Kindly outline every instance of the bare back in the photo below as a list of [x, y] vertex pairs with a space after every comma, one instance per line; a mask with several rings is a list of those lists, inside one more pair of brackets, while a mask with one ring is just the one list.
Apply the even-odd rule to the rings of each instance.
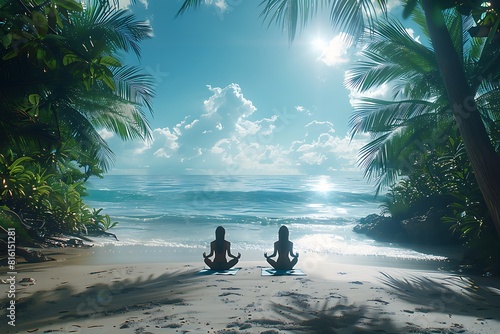
[[215, 240], [211, 242], [211, 248], [214, 252], [215, 253], [214, 262], [227, 262], [226, 253], [227, 255], [230, 251], [230, 244], [228, 241], [224, 241], [223, 247], [222, 249], [218, 249], [217, 245]]
[[284, 241], [286, 242], [281, 241], [277, 241], [273, 244], [278, 254], [278, 256], [277, 263], [281, 265], [286, 265], [290, 263], [291, 262], [289, 256], [293, 249], [293, 243], [290, 241]]

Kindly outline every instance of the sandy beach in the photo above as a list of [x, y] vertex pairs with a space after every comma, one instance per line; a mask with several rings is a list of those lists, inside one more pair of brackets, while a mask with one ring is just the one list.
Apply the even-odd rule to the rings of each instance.
[[[297, 266], [307, 275], [262, 276], [261, 272], [266, 263], [254, 254], [243, 258], [237, 266], [241, 269], [234, 275], [199, 274], [203, 266], [198, 250], [172, 261], [168, 259], [161, 261], [163, 254], [139, 257], [128, 256], [121, 254], [105, 258], [94, 249], [88, 250], [67, 249], [48, 251], [55, 261], [36, 264], [17, 264], [15, 298], [9, 298], [9, 284], [1, 284], [2, 303], [0, 333], [287, 333], [500, 333], [500, 279], [459, 274], [437, 268], [432, 270], [406, 263], [394, 261], [388, 263], [376, 258], [353, 259], [328, 257], [315, 254], [302, 254]], [[11, 300], [15, 300], [15, 312], [8, 310]], [[2, 279], [7, 279], [7, 268], [2, 266]], [[15, 313], [15, 328], [7, 315]]]

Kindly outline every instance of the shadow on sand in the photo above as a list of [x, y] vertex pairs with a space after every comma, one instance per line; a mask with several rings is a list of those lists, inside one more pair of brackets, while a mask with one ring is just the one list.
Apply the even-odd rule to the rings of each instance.
[[[286, 294], [287, 299], [279, 304], [273, 303], [274, 311], [289, 321], [269, 323], [268, 326], [276, 329], [296, 331], [302, 333], [395, 333], [448, 334], [460, 333], [464, 334], [471, 333], [463, 326], [453, 321], [439, 323], [433, 315], [438, 314], [442, 317], [451, 319], [456, 315], [475, 316], [478, 321], [496, 320], [500, 309], [500, 280], [481, 277], [473, 277], [451, 276], [437, 278], [421, 276], [410, 276], [402, 279], [393, 277], [385, 273], [381, 273], [380, 281], [386, 286], [386, 291], [397, 299], [410, 303], [414, 309], [400, 311], [409, 315], [408, 321], [397, 324], [392, 321], [394, 314], [388, 315], [383, 308], [367, 302], [360, 305], [349, 302], [347, 297], [339, 295], [321, 302], [306, 295], [291, 292]], [[384, 304], [384, 300], [369, 300]]]
[[[16, 302], [16, 328], [7, 328], [7, 333], [12, 329], [16, 333], [27, 330], [35, 331], [36, 328], [50, 326], [55, 327], [54, 331], [67, 333], [72, 332], [79, 332], [78, 320], [98, 320], [107, 316], [137, 311], [145, 311], [167, 305], [186, 305], [181, 297], [188, 288], [182, 283], [184, 277], [193, 277], [194, 271], [185, 271], [167, 273], [157, 276], [151, 275], [145, 278], [129, 279], [116, 278], [107, 283], [90, 284], [84, 288], [71, 285], [71, 282], [62, 282], [53, 290], [37, 291], [27, 296], [20, 296]], [[107, 275], [114, 276], [111, 269], [97, 272], [91, 272], [90, 275]], [[5, 310], [9, 301], [4, 299], [1, 307]], [[164, 323], [168, 325], [168, 319], [162, 319]], [[127, 328], [127, 324], [121, 324], [121, 328]], [[3, 320], [0, 329], [6, 325]], [[71, 325], [58, 325], [66, 322]], [[170, 327], [176, 327], [173, 323]]]
[[288, 325], [279, 328], [293, 330], [302, 333], [334, 334], [335, 333], [399, 333], [398, 329], [392, 324], [390, 319], [386, 317], [370, 317], [370, 307], [366, 305], [358, 305], [348, 302], [347, 297], [340, 301], [327, 300], [321, 303], [313, 301], [313, 303], [307, 301], [304, 295], [298, 294], [289, 294], [288, 297], [291, 298], [292, 305], [274, 304], [275, 311], [288, 319]]
[[[409, 313], [438, 314], [444, 314], [451, 318], [457, 315], [476, 317], [478, 321], [496, 320], [500, 309], [500, 280], [493, 278], [454, 275], [445, 277], [419, 276], [409, 276], [405, 278], [396, 278], [386, 273], [381, 272], [381, 282], [399, 299], [410, 303], [416, 307], [412, 310], [404, 310]], [[422, 328], [414, 324], [408, 324], [412, 332], [427, 333], [467, 333], [467, 331], [458, 327], [445, 329], [431, 328]]]
[[[411, 323], [394, 323], [394, 314], [385, 313], [383, 300], [369, 300], [360, 304], [350, 302], [348, 297], [336, 292], [320, 297], [298, 293], [291, 290], [278, 291], [270, 305], [272, 311], [268, 316], [231, 322], [220, 333], [247, 333], [258, 328], [265, 328], [264, 333], [280, 333], [284, 331], [303, 333], [355, 333], [468, 333], [465, 329], [454, 325], [452, 321], [440, 328], [435, 328], [435, 321], [426, 325], [416, 321], [422, 314], [429, 318], [435, 315], [456, 315], [473, 316], [479, 319], [496, 319], [500, 309], [500, 282], [496, 279], [454, 276], [436, 277], [422, 275], [399, 278], [381, 272], [380, 281], [389, 295], [401, 301], [410, 303], [412, 310], [407, 310]], [[192, 284], [191, 279], [198, 279], [195, 269], [184, 269], [155, 276], [151, 275], [130, 279], [127, 272], [117, 272], [110, 269], [88, 273], [88, 286], [76, 286], [69, 282], [59, 282], [54, 289], [25, 294], [20, 293], [17, 302], [16, 327], [4, 329], [5, 321], [0, 322], [0, 333], [16, 333], [50, 326], [54, 332], [81, 332], [78, 322], [90, 320], [98, 326], [100, 320], [112, 315], [125, 314], [129, 320], [116, 324], [115, 330], [126, 329], [138, 331], [148, 323], [161, 328], [180, 329], [182, 323], [167, 312], [155, 312], [165, 306], [188, 308], [186, 295], [193, 293], [193, 289], [203, 289], [207, 284]], [[148, 321], [143, 323], [132, 318], [139, 313]], [[1, 307], [5, 310], [7, 300], [3, 299]], [[92, 278], [100, 276], [98, 283]], [[220, 283], [218, 279], [211, 283]]]

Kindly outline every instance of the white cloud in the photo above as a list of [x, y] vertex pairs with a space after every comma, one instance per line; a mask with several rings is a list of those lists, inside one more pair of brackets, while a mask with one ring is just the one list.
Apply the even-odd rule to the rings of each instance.
[[152, 136], [152, 140], [149, 142], [139, 142], [139, 145], [132, 150], [135, 155], [140, 155], [144, 153], [151, 154], [156, 157], [169, 157], [175, 152], [176, 152], [179, 146], [177, 142], [178, 136], [168, 128], [164, 128], [162, 129], [158, 128], [153, 130]]
[[321, 54], [318, 59], [324, 63], [328, 66], [335, 66], [340, 64], [347, 63], [349, 60], [348, 54], [349, 50], [353, 45], [354, 41], [352, 36], [346, 33], [340, 33], [329, 41], [329, 42], [323, 49]]
[[341, 158], [346, 162], [345, 166], [355, 165], [358, 159], [358, 153], [361, 148], [368, 143], [369, 139], [369, 135], [363, 134], [351, 140], [350, 136], [330, 138], [332, 139], [329, 143], [330, 148], [337, 158]]
[[320, 121], [314, 120], [306, 125], [305, 128], [307, 129], [306, 136], [317, 135], [323, 133], [334, 133], [335, 131], [333, 123], [332, 123], [328, 121]]
[[102, 129], [98, 131], [98, 133], [101, 137], [102, 139], [107, 140], [113, 138], [114, 134], [114, 133], [106, 129]]
[[[131, 5], [131, 0], [119, 0], [119, 8], [129, 8]], [[139, 0], [140, 3], [147, 9], [149, 5], [149, 4], [148, 0]]]
[[131, 0], [119, 0], [119, 8], [128, 8], [131, 4]]
[[257, 110], [252, 101], [245, 97], [239, 85], [231, 84], [223, 88], [207, 86], [211, 96], [200, 104], [200, 112], [187, 116], [172, 127], [154, 129], [152, 141], [148, 143], [140, 142], [122, 143], [115, 139], [119, 148], [117, 165], [124, 170], [147, 169], [149, 174], [182, 173], [209, 174], [297, 174], [301, 173], [324, 174], [336, 169], [351, 169], [355, 167], [357, 152], [361, 142], [355, 140], [349, 144], [349, 139], [336, 135], [334, 125], [328, 120], [312, 120], [296, 107], [297, 114], [293, 117], [285, 112], [274, 111], [275, 115], [260, 118], [255, 116]]
[[359, 149], [368, 142], [368, 136], [363, 135], [351, 140], [348, 136], [341, 137], [335, 136], [330, 133], [321, 133], [316, 136], [309, 134], [303, 141], [295, 141], [292, 145], [290, 155], [303, 163], [302, 168], [303, 171], [311, 172], [317, 170], [319, 165], [322, 170], [355, 169], [358, 155]]
[[420, 39], [420, 35], [416, 36], [415, 35], [415, 31], [411, 28], [405, 28], [406, 32], [410, 35], [410, 37], [418, 43], [421, 44]]
[[160, 142], [161, 146], [155, 150], [153, 155], [157, 157], [161, 157], [170, 158], [172, 154], [176, 152], [180, 145], [177, 142], [178, 136], [172, 132], [167, 128], [163, 129], [154, 129], [154, 135], [160, 140], [155, 140], [155, 142]]
[[320, 165], [324, 163], [327, 159], [325, 155], [318, 152], [311, 151], [313, 152], [306, 152], [301, 155], [299, 159], [303, 161], [308, 164], [313, 165], [313, 164], [318, 165]]
[[308, 109], [303, 106], [296, 106], [295, 108], [299, 113], [303, 113], [308, 116], [312, 116], [312, 112]]
[[[386, 6], [387, 4], [387, 10], [388, 12], [392, 12], [394, 10], [400, 10], [401, 8], [401, 1], [399, 0], [388, 0]], [[380, 14], [379, 12], [378, 14]]]
[[[209, 99], [204, 101], [205, 110], [207, 115], [215, 113], [218, 113], [231, 119], [236, 119], [242, 117], [249, 117], [257, 108], [253, 106], [252, 102], [244, 98], [243, 94], [239, 85], [234, 83], [233, 83], [224, 88], [214, 87], [207, 85], [207, 87], [213, 94]], [[228, 103], [232, 107], [237, 107], [234, 110], [227, 107]]]
[[211, 7], [215, 8], [215, 9], [221, 18], [222, 20], [222, 15], [223, 15], [230, 11], [240, 4], [243, 0], [204, 0], [204, 4]]
[[236, 132], [242, 137], [250, 135], [255, 135], [260, 129], [259, 123], [243, 119], [241, 119], [236, 123], [235, 128], [236, 126]]
[[196, 119], [191, 122], [191, 123], [184, 126], [185, 129], [191, 129], [195, 124], [199, 122], [199, 121], [200, 120]]
[[228, 139], [220, 139], [210, 150], [210, 152], [216, 154], [222, 154], [230, 147], [231, 141]]
[[210, 1], [211, 3], [223, 13], [227, 11], [228, 9], [228, 5], [225, 0], [218, 0], [214, 1]]
[[360, 99], [363, 98], [373, 98], [387, 100], [391, 100], [391, 87], [385, 83], [377, 87], [364, 92], [359, 92], [355, 90], [351, 90], [349, 95], [350, 101], [351, 106], [355, 107], [361, 102]]

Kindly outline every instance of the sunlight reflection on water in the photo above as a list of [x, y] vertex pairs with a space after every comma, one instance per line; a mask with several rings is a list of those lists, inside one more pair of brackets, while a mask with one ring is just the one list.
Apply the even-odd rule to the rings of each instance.
[[104, 212], [120, 223], [113, 231], [121, 241], [101, 240], [96, 243], [104, 248], [108, 245], [125, 246], [138, 245], [152, 247], [171, 247], [182, 250], [205, 249], [214, 236], [214, 229], [220, 225], [226, 227], [226, 236], [236, 249], [259, 251], [270, 248], [277, 237], [278, 228], [283, 224], [289, 227], [291, 240], [295, 242], [297, 251], [345, 255], [382, 256], [396, 258], [440, 259], [441, 257], [423, 253], [388, 243], [377, 243], [363, 235], [356, 234], [351, 230], [361, 217], [378, 212], [381, 200], [373, 197], [373, 189], [358, 174], [338, 172], [330, 176], [159, 176], [154, 178], [145, 176], [112, 176], [90, 182], [88, 204], [94, 207], [104, 207]]

